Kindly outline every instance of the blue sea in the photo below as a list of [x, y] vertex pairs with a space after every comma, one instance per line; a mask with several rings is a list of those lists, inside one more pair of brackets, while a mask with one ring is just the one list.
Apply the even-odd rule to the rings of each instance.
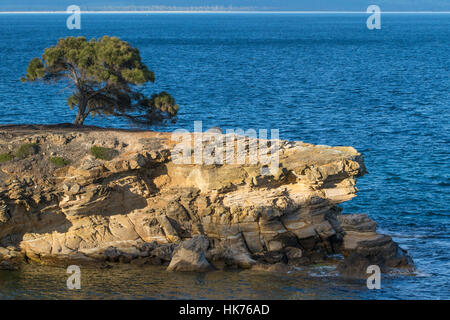
[[[413, 257], [418, 272], [411, 276], [383, 277], [381, 290], [368, 290], [364, 281], [345, 280], [335, 276], [325, 266], [309, 270], [304, 274], [254, 274], [247, 272], [175, 275], [169, 278], [159, 269], [102, 272], [90, 270], [81, 292], [73, 293], [65, 289], [65, 270], [30, 266], [19, 272], [0, 271], [0, 298], [201, 298], [346, 299], [446, 299], [450, 298], [450, 57], [450, 14], [382, 14], [381, 30], [368, 30], [365, 14], [82, 14], [82, 30], [67, 30], [65, 14], [0, 15], [0, 124], [73, 122], [74, 114], [65, 104], [67, 93], [60, 90], [64, 87], [39, 84], [24, 84], [19, 81], [31, 59], [42, 54], [43, 49], [56, 43], [57, 38], [71, 36], [100, 37], [104, 35], [117, 36], [139, 48], [144, 61], [156, 75], [156, 84], [144, 87], [145, 92], [165, 90], [172, 94], [181, 108], [177, 124], [152, 129], [167, 131], [182, 128], [192, 130], [194, 121], [203, 121], [203, 128], [280, 129], [280, 138], [317, 144], [353, 146], [364, 154], [369, 174], [358, 180], [358, 197], [342, 205], [345, 213], [365, 213], [378, 222], [380, 231], [390, 235]], [[129, 124], [118, 119], [90, 118], [85, 124], [124, 128]]]

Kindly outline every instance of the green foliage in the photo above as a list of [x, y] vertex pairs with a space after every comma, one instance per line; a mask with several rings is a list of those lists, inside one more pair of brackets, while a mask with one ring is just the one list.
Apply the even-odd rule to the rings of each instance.
[[20, 146], [18, 150], [16, 151], [15, 156], [20, 159], [24, 159], [39, 152], [39, 145], [35, 143], [28, 143]]
[[70, 108], [78, 108], [78, 114], [74, 124], [82, 124], [88, 115], [116, 116], [125, 118], [135, 123], [147, 125], [157, 124], [170, 119], [174, 120], [178, 110], [175, 100], [166, 92], [155, 94], [150, 98], [146, 97], [139, 89], [144, 84], [155, 81], [154, 73], [148, 69], [142, 61], [139, 50], [130, 46], [130, 44], [115, 37], [105, 37], [88, 41], [83, 37], [71, 37], [60, 39], [56, 45], [46, 49], [41, 59], [35, 58], [29, 63], [26, 76], [20, 79], [25, 82], [31, 82], [39, 80], [47, 82], [68, 81], [73, 92], [67, 99], [67, 103]]
[[35, 58], [33, 59], [32, 59], [27, 68], [27, 74], [25, 78], [23, 76], [21, 79], [22, 82], [30, 81], [34, 81], [38, 79], [43, 77], [45, 74], [45, 70], [44, 66], [42, 62], [39, 58]]
[[90, 150], [91, 154], [97, 159], [108, 160], [108, 161], [113, 159], [117, 154], [117, 151], [113, 149], [109, 148], [102, 147], [98, 146], [92, 146]]
[[153, 94], [151, 100], [150, 104], [155, 106], [157, 109], [162, 111], [163, 112], [167, 112], [172, 115], [175, 116], [179, 110], [179, 106], [175, 104], [175, 99], [166, 92], [164, 91], [158, 94]]
[[65, 159], [61, 157], [53, 157], [48, 160], [53, 164], [58, 167], [62, 167], [66, 166], [70, 164], [70, 161]]
[[0, 154], [0, 163], [3, 163], [8, 162], [14, 159], [14, 156], [9, 153], [2, 153], [4, 154]]

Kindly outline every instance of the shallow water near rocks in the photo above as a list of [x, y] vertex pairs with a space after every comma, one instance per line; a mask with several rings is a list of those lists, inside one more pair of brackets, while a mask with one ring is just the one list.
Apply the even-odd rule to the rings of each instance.
[[400, 282], [416, 283], [416, 277], [409, 276], [387, 277], [382, 278], [382, 290], [368, 290], [365, 280], [344, 279], [332, 274], [333, 267], [324, 267], [306, 268], [285, 274], [249, 271], [216, 271], [208, 273], [172, 273], [168, 274], [164, 267], [151, 266], [140, 268], [123, 265], [106, 270], [102, 269], [82, 269], [81, 284], [81, 290], [68, 290], [66, 284], [67, 278], [66, 269], [33, 265], [26, 265], [19, 271], [0, 271], [0, 299], [291, 299], [300, 300], [323, 299], [412, 299], [417, 297], [412, 294], [405, 296], [403, 291], [399, 287]]
[[[348, 281], [332, 276], [325, 270], [314, 270], [317, 276], [254, 274], [247, 272], [217, 272], [205, 275], [171, 274], [170, 278], [160, 269], [143, 273], [141, 269], [122, 272], [111, 270], [86, 271], [82, 292], [70, 292], [65, 288], [66, 270], [40, 267], [27, 268], [19, 272], [0, 271], [0, 297], [5, 298], [237, 298], [334, 298], [439, 299], [450, 298], [450, 161], [450, 14], [383, 15], [381, 30], [371, 31], [366, 28], [367, 15], [220, 15], [178, 15], [87, 15], [82, 17], [82, 31], [66, 30], [66, 15], [1, 15], [0, 54], [0, 124], [23, 123], [57, 123], [74, 121], [74, 113], [64, 104], [67, 94], [61, 94], [59, 86], [25, 85], [18, 80], [24, 73], [28, 62], [61, 37], [82, 35], [89, 38], [110, 35], [118, 36], [139, 48], [144, 61], [156, 74], [157, 84], [145, 88], [147, 93], [163, 89], [173, 94], [181, 108], [177, 124], [157, 129], [169, 131], [179, 128], [193, 129], [193, 121], [202, 120], [204, 128], [280, 129], [280, 138], [319, 144], [353, 146], [364, 154], [369, 174], [358, 180], [359, 196], [343, 205], [344, 213], [366, 213], [377, 222], [381, 231], [390, 235], [412, 256], [418, 269], [418, 276], [383, 279], [381, 290], [368, 291], [363, 281]], [[119, 119], [88, 119], [86, 124], [124, 128], [129, 125]]]

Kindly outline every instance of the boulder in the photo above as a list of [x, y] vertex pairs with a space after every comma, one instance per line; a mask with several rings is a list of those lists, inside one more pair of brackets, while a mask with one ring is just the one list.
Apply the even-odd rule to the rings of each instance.
[[232, 239], [228, 239], [222, 242], [214, 248], [207, 252], [207, 258], [213, 265], [216, 268], [222, 269], [227, 268], [233, 268], [248, 269], [255, 265], [256, 261], [252, 258], [245, 241], [242, 235], [240, 234]]
[[409, 272], [413, 272], [415, 269], [411, 258], [408, 256], [406, 251], [393, 242], [391, 237], [384, 235], [379, 235], [373, 239], [367, 240], [359, 241], [356, 248], [343, 260], [338, 264], [337, 269], [340, 274], [347, 277], [361, 278], [367, 277], [366, 270], [369, 265], [377, 265], [383, 273], [387, 273], [396, 269], [399, 271]]
[[209, 240], [205, 236], [201, 235], [197, 235], [191, 239], [183, 241], [180, 245], [176, 247], [171, 261], [167, 269], [169, 271], [178, 271], [201, 272], [209, 271], [213, 270], [213, 268], [206, 258], [206, 253], [209, 246]]

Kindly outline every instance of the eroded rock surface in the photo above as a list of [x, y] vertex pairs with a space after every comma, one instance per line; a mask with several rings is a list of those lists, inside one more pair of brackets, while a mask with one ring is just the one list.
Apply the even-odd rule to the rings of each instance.
[[[376, 223], [364, 215], [343, 215], [337, 205], [354, 197], [356, 193], [356, 178], [365, 173], [363, 157], [352, 147], [317, 146], [301, 142], [279, 141], [279, 169], [268, 174], [260, 164], [177, 164], [172, 157], [175, 144], [169, 133], [110, 130], [86, 127], [78, 128], [59, 126], [0, 126], [0, 153], [14, 153], [15, 148], [25, 143], [38, 144], [38, 152], [24, 159], [15, 159], [0, 164], [0, 261], [15, 261], [21, 257], [26, 261], [52, 264], [93, 263], [97, 261], [169, 265], [169, 270], [209, 270], [213, 268], [233, 268], [278, 269], [280, 265], [292, 267], [326, 261], [328, 255], [340, 253], [349, 258], [341, 262], [338, 269], [348, 275], [360, 273], [366, 264], [379, 263], [384, 271], [394, 268], [413, 268], [412, 260], [389, 237], [376, 233]], [[100, 146], [115, 150], [115, 157], [110, 160], [97, 159], [89, 153], [92, 146]], [[48, 161], [51, 156], [59, 156], [70, 161], [70, 165], [60, 168]]]

